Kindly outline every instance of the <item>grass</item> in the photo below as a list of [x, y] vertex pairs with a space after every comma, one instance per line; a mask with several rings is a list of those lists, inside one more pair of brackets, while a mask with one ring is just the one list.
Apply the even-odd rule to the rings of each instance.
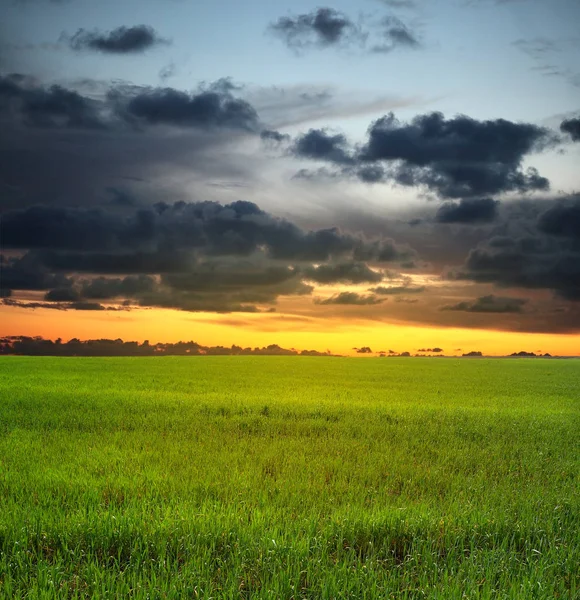
[[580, 362], [572, 360], [356, 359], [277, 357], [126, 358], [59, 358], [7, 357], [0, 359], [0, 598], [402, 598], [580, 599], [579, 577]]

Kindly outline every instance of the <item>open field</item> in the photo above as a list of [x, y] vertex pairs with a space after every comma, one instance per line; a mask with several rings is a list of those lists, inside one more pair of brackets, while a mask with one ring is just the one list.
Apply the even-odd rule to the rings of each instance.
[[0, 598], [313, 598], [579, 598], [580, 530], [580, 360], [369, 359], [276, 357], [129, 358], [38, 358], [6, 357], [0, 360]]

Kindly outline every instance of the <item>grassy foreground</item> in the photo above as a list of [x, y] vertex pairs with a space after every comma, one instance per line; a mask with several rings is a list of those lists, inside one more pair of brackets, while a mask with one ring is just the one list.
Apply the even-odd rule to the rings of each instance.
[[579, 472], [580, 468], [580, 361], [545, 360], [384, 359], [245, 357], [155, 358], [41, 358], [7, 357], [0, 359], [0, 598], [514, 598], [579, 598], [580, 530]]

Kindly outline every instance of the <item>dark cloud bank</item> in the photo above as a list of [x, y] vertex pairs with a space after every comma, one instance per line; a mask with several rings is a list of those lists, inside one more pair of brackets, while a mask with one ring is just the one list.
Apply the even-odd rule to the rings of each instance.
[[[454, 281], [482, 283], [508, 289], [549, 291], [555, 295], [552, 313], [541, 316], [546, 328], [568, 332], [580, 330], [580, 317], [576, 308], [554, 317], [562, 302], [576, 303], [580, 298], [580, 201], [577, 195], [548, 197], [549, 181], [532, 168], [524, 170], [524, 159], [559, 143], [555, 133], [537, 125], [500, 119], [481, 121], [463, 115], [448, 118], [438, 113], [425, 114], [403, 123], [390, 114], [373, 121], [362, 144], [353, 144], [340, 132], [317, 128], [292, 138], [265, 125], [254, 107], [227, 78], [186, 93], [172, 88], [148, 88], [117, 84], [92, 95], [58, 85], [46, 86], [29, 77], [16, 74], [0, 76], [0, 173], [2, 220], [2, 253], [0, 295], [6, 305], [34, 308], [51, 307], [66, 310], [126, 310], [134, 306], [175, 308], [193, 311], [254, 312], [272, 309], [280, 296], [310, 296], [314, 285], [369, 284], [368, 294], [340, 294], [317, 301], [322, 305], [378, 305], [390, 295], [421, 293], [423, 286], [383, 284], [386, 263], [414, 264], [463, 235], [463, 254], [456, 253], [444, 276]], [[203, 169], [225, 168], [212, 154], [214, 147], [221, 151], [237, 134], [285, 148], [294, 158], [322, 164], [333, 177], [356, 179], [368, 183], [392, 183], [427, 191], [445, 200], [431, 218], [416, 214], [415, 240], [426, 230], [430, 238], [423, 258], [408, 245], [383, 236], [372, 237], [332, 228], [309, 230], [265, 212], [249, 201], [232, 203], [164, 201], [149, 204], [112, 187], [113, 199], [99, 205], [65, 187], [80, 181], [102, 193], [124, 166], [139, 164], [140, 172], [180, 160], [183, 153], [192, 152]], [[504, 302], [508, 296], [499, 291], [492, 302], [470, 298], [445, 306], [461, 320], [461, 313], [510, 313], [528, 321], [517, 324], [520, 330], [535, 330], [526, 306]], [[546, 200], [526, 198], [512, 204], [494, 199], [500, 193], [545, 192]], [[561, 124], [561, 133], [577, 139], [577, 119], [568, 119]], [[24, 301], [14, 291], [47, 294], [34, 302]], [[79, 157], [85, 157], [88, 170], [78, 169]], [[315, 180], [317, 172], [304, 172]]]
[[121, 213], [101, 208], [64, 208], [37, 206], [5, 212], [0, 233], [4, 250], [18, 252], [18, 256], [4, 257], [2, 263], [2, 288], [6, 297], [4, 303], [14, 305], [8, 290], [47, 291], [43, 302], [55, 302], [61, 308], [79, 309], [74, 303], [132, 300], [138, 305], [216, 312], [255, 312], [275, 304], [279, 296], [311, 295], [313, 284], [366, 283], [382, 281], [381, 264], [410, 259], [414, 251], [387, 238], [368, 238], [343, 232], [337, 229], [304, 230], [289, 221], [274, 217], [250, 202], [241, 201], [225, 205], [212, 202], [159, 204], [151, 207], [130, 208]]

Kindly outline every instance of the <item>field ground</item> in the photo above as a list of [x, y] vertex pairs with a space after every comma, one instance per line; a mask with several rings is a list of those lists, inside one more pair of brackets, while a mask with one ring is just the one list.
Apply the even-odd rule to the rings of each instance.
[[373, 359], [276, 357], [60, 358], [8, 357], [0, 359], [0, 598], [314, 598], [579, 599], [580, 529], [580, 360]]

